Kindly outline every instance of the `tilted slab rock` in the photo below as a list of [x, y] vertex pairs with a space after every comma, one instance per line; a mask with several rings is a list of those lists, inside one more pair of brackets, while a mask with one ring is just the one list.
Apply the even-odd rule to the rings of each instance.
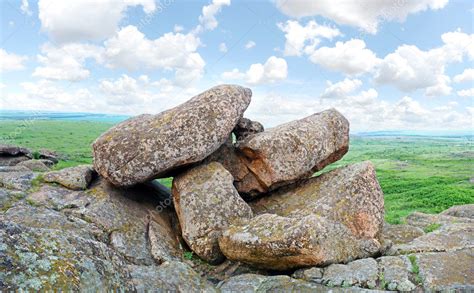
[[128, 186], [156, 178], [169, 176], [170, 172], [180, 167], [201, 161], [216, 150], [224, 143], [250, 103], [252, 90], [234, 85], [219, 85], [198, 95], [181, 105], [156, 115], [141, 115], [125, 121], [115, 126], [103, 134], [93, 143], [94, 161], [95, 169], [104, 177], [115, 185]]
[[454, 206], [442, 212], [441, 215], [445, 215], [450, 216], [467, 218], [474, 219], [474, 204], [468, 204], [464, 205], [460, 205]]
[[391, 225], [385, 222], [383, 229], [383, 238], [392, 241], [393, 244], [401, 244], [410, 242], [415, 239], [425, 234], [425, 233], [421, 228], [405, 224]]
[[62, 185], [72, 190], [85, 190], [88, 186], [92, 180], [95, 173], [95, 171], [91, 166], [87, 165], [78, 166], [67, 168], [57, 171], [52, 171], [44, 174], [43, 178], [45, 182], [53, 183], [57, 183]]
[[260, 267], [276, 270], [284, 270], [301, 267], [331, 264], [350, 261], [354, 259], [372, 256], [380, 250], [380, 243], [375, 239], [357, 239], [346, 226], [326, 218], [314, 215], [310, 215], [299, 217], [283, 217], [272, 214], [261, 214], [252, 219], [249, 223], [238, 226], [232, 226], [227, 229], [219, 240], [219, 245], [226, 258], [247, 263]]
[[27, 168], [23, 166], [2, 166], [0, 169], [0, 187], [3, 187], [7, 189], [20, 190], [25, 191], [29, 189], [33, 180], [36, 176], [32, 171]]
[[32, 153], [29, 149], [21, 147], [11, 145], [7, 145], [4, 144], [0, 145], [0, 156], [21, 156], [23, 155], [31, 158], [32, 157]]
[[344, 224], [358, 237], [379, 238], [382, 230], [384, 214], [384, 208], [383, 193], [377, 180], [373, 163], [367, 161], [339, 168], [319, 176], [303, 180], [294, 184], [283, 187], [256, 201], [249, 203], [256, 214], [269, 213], [290, 217], [314, 214]]
[[28, 161], [23, 161], [17, 164], [17, 166], [24, 166], [31, 170], [31, 171], [38, 172], [46, 172], [50, 170], [50, 169], [43, 161], [39, 160], [26, 160]]
[[349, 123], [335, 108], [314, 114], [305, 118], [287, 123], [250, 136], [238, 144], [239, 151], [247, 158], [248, 175], [235, 183], [239, 192], [251, 195], [256, 195], [274, 189], [279, 186], [285, 185], [303, 177], [310, 177], [313, 173], [322, 169], [327, 165], [340, 159], [348, 151], [349, 141]]
[[233, 184], [233, 177], [222, 165], [216, 162], [211, 163], [202, 165], [193, 168], [185, 172], [174, 178], [172, 192], [176, 211], [178, 215], [183, 237], [193, 251], [203, 259], [211, 263], [215, 263], [224, 259], [217, 242], [218, 238], [221, 234], [223, 229], [227, 228], [231, 224], [250, 219], [253, 215], [251, 209], [239, 195]]

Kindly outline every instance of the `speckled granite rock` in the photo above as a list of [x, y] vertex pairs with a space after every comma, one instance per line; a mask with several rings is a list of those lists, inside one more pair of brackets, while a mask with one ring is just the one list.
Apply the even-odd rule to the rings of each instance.
[[17, 164], [16, 166], [24, 166], [31, 170], [31, 171], [38, 172], [45, 172], [50, 171], [49, 167], [40, 160], [26, 160], [28, 161], [23, 161]]
[[259, 133], [264, 131], [264, 128], [262, 124], [256, 121], [253, 121], [247, 118], [241, 118], [238, 122], [233, 131], [236, 137], [237, 142], [238, 141], [242, 141], [249, 136], [253, 134]]
[[88, 186], [92, 180], [95, 172], [92, 166], [86, 165], [79, 166], [73, 167], [63, 169], [58, 171], [52, 171], [44, 174], [43, 178], [45, 182], [53, 183], [57, 183], [62, 185], [72, 190], [85, 190]]
[[32, 158], [32, 154], [30, 150], [26, 148], [10, 145], [0, 144], [0, 166], [14, 166], [19, 163], [23, 161], [29, 160]]
[[36, 176], [32, 171], [27, 168], [23, 166], [2, 166], [0, 169], [0, 187], [3, 187], [7, 189], [25, 191], [31, 188], [31, 183]]
[[156, 115], [141, 115], [125, 121], [115, 126], [100, 136], [93, 144], [94, 162], [95, 169], [104, 177], [112, 183], [121, 186], [129, 186], [141, 182], [145, 182], [158, 177], [167, 176], [176, 168], [200, 161], [215, 151], [224, 143], [250, 103], [251, 97], [251, 90], [243, 87], [232, 85], [221, 85], [212, 88], [194, 97], [185, 103], [174, 108]]
[[411, 242], [412, 240], [425, 234], [425, 232], [420, 228], [413, 226], [404, 224], [396, 225], [391, 225], [385, 222], [383, 229], [383, 238], [392, 241], [393, 244], [399, 244]]
[[251, 208], [246, 203], [239, 195], [233, 184], [233, 177], [222, 165], [216, 162], [210, 162], [193, 168], [181, 174], [174, 178], [172, 191], [174, 203], [181, 227], [183, 237], [193, 251], [203, 259], [211, 263], [217, 263], [223, 261], [224, 257], [220, 251], [217, 241], [223, 230], [231, 224], [250, 219], [253, 215]]
[[248, 174], [241, 180], [236, 182], [236, 186], [239, 192], [251, 195], [256, 195], [305, 177], [310, 177], [313, 173], [338, 160], [348, 151], [349, 139], [349, 123], [336, 109], [330, 109], [299, 120], [290, 122], [251, 136], [238, 144], [239, 149], [247, 159]]
[[450, 216], [467, 218], [474, 219], [474, 204], [465, 204], [467, 205], [462, 205], [454, 206], [442, 212], [441, 215], [445, 215]]
[[385, 287], [390, 290], [407, 291], [413, 291], [417, 286], [410, 281], [410, 274], [412, 270], [412, 265], [406, 256], [385, 256], [377, 259], [379, 270], [380, 285]]
[[348, 227], [355, 236], [361, 238], [375, 238], [379, 240], [382, 229], [384, 213], [383, 193], [377, 181], [374, 166], [367, 161], [336, 169], [317, 177], [310, 178], [279, 189], [260, 199], [251, 203], [252, 208], [256, 214], [268, 213], [288, 217], [311, 215], [321, 216], [340, 223]]
[[333, 263], [347, 262], [359, 258], [375, 255], [380, 250], [380, 243], [375, 239], [371, 238], [359, 239], [344, 225], [313, 214], [299, 217], [283, 217], [272, 214], [261, 214], [252, 219], [246, 224], [230, 226], [219, 239], [219, 245], [222, 251], [227, 258], [265, 268], [276, 270], [284, 270], [307, 266], [325, 265]]
[[419, 212], [415, 212], [406, 217], [406, 223], [412, 226], [422, 228], [420, 229], [425, 229], [430, 226], [435, 225], [448, 225], [454, 223], [463, 223], [470, 224], [474, 225], [474, 219], [469, 218], [465, 217], [458, 217], [442, 214], [427, 214]]
[[372, 258], [367, 258], [354, 261], [346, 265], [342, 264], [334, 264], [324, 269], [324, 272], [322, 282], [330, 286], [340, 286], [347, 287], [356, 286], [370, 288], [376, 288], [378, 277], [378, 269], [377, 262]]

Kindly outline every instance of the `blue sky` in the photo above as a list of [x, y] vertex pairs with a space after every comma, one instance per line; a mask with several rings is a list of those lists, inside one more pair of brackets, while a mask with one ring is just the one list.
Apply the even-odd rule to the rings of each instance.
[[215, 0], [211, 1], [149, 0], [85, 0], [81, 1], [41, 0], [4, 0], [0, 3], [1, 16], [0, 73], [0, 105], [2, 109], [69, 111], [128, 114], [157, 113], [181, 103], [194, 95], [220, 83], [233, 83], [245, 85], [253, 90], [253, 100], [245, 115], [272, 127], [334, 106], [350, 119], [352, 130], [473, 130], [474, 65], [473, 1], [423, 0], [418, 1], [398, 0], [331, 1], [289, 0], [255, 1]]

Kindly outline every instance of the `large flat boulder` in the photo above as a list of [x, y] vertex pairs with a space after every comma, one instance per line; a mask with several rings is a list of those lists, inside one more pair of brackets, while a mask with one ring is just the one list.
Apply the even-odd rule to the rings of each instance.
[[95, 170], [89, 165], [82, 165], [78, 166], [66, 168], [58, 171], [52, 171], [44, 174], [43, 178], [45, 182], [53, 183], [57, 183], [62, 185], [72, 190], [83, 190], [87, 189], [93, 178], [95, 174]]
[[221, 262], [224, 258], [218, 246], [218, 239], [222, 233], [222, 230], [226, 228], [231, 224], [236, 223], [250, 219], [253, 215], [251, 208], [246, 203], [239, 195], [233, 184], [233, 177], [220, 163], [213, 162], [195, 167], [185, 172], [174, 178], [172, 191], [175, 208], [178, 215], [183, 237], [192, 250], [201, 258], [211, 263]]
[[141, 115], [125, 121], [115, 126], [103, 134], [93, 143], [94, 163], [95, 168], [102, 176], [115, 185], [122, 186], [129, 186], [156, 178], [169, 176], [170, 172], [180, 167], [201, 161], [220, 147], [226, 140], [250, 103], [251, 97], [251, 90], [240, 86], [232, 85], [221, 85], [212, 88], [198, 95], [181, 105], [156, 115]]
[[238, 144], [239, 151], [246, 159], [247, 174], [242, 178], [237, 177], [236, 186], [239, 192], [252, 196], [266, 192], [304, 177], [310, 177], [313, 173], [322, 169], [327, 165], [340, 159], [348, 151], [349, 143], [349, 122], [336, 109], [331, 109], [294, 121], [249, 136]]

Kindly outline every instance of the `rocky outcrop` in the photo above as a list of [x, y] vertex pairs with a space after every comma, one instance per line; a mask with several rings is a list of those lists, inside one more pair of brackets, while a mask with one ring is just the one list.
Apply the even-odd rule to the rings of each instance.
[[0, 187], [12, 190], [16, 190], [25, 191], [32, 187], [31, 186], [33, 180], [36, 176], [32, 171], [24, 166], [5, 166], [0, 168]]
[[385, 222], [382, 233], [384, 239], [389, 240], [394, 244], [400, 244], [409, 242], [425, 234], [423, 229], [409, 225], [405, 224], [395, 225], [391, 225]]
[[212, 162], [191, 169], [174, 178], [172, 191], [174, 203], [181, 227], [183, 238], [194, 252], [203, 259], [211, 263], [219, 263], [225, 259], [221, 252], [218, 245], [218, 241], [223, 229], [227, 228], [230, 224], [237, 223], [250, 219], [253, 215], [251, 209], [240, 196], [233, 185], [233, 177], [220, 163]]
[[141, 115], [125, 121], [115, 126], [106, 132], [94, 142], [93, 147], [95, 168], [99, 173], [113, 184], [121, 186], [128, 186], [160, 177], [169, 176], [170, 172], [180, 167], [201, 161], [220, 147], [228, 137], [250, 102], [251, 96], [250, 89], [232, 85], [217, 86], [194, 97], [185, 103], [157, 115]]
[[29, 149], [21, 147], [9, 145], [0, 145], [0, 166], [14, 166], [19, 163], [25, 161], [30, 160], [32, 157], [32, 153]]
[[233, 131], [235, 135], [238, 142], [243, 140], [249, 136], [253, 134], [259, 133], [264, 131], [264, 126], [260, 123], [256, 121], [253, 121], [247, 118], [243, 118], [238, 121], [238, 122]]
[[236, 186], [239, 192], [250, 195], [256, 195], [263, 193], [305, 177], [310, 177], [313, 173], [322, 169], [327, 165], [340, 159], [348, 151], [349, 137], [349, 123], [340, 113], [332, 109], [323, 112], [314, 114], [306, 118], [290, 122], [251, 136], [239, 143], [238, 148], [245, 158], [248, 172], [244, 177], [236, 182]]
[[23, 161], [17, 164], [16, 166], [24, 166], [31, 170], [31, 171], [38, 172], [46, 172], [50, 170], [50, 168], [41, 160], [26, 160], [28, 161]]
[[92, 180], [95, 173], [94, 169], [89, 165], [81, 165], [74, 167], [66, 168], [59, 171], [55, 171], [49, 172], [44, 174], [43, 178], [45, 182], [56, 183], [60, 184], [72, 190], [86, 190]]
[[467, 205], [462, 205], [454, 206], [442, 212], [441, 215], [451, 216], [458, 217], [474, 219], [474, 204], [465, 204]]

